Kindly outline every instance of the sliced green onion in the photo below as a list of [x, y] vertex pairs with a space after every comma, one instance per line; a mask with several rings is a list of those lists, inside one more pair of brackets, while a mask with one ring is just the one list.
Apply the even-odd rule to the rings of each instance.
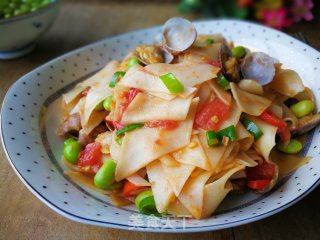
[[121, 146], [123, 141], [123, 137], [119, 137], [114, 140]]
[[214, 130], [210, 130], [206, 132], [206, 135], [208, 146], [213, 147], [220, 145], [220, 142], [218, 138], [217, 132], [213, 131]]
[[113, 97], [111, 96], [107, 97], [103, 102], [103, 106], [106, 111], [110, 112], [111, 110], [112, 103], [113, 101]]
[[135, 202], [135, 204], [141, 213], [149, 215], [153, 214], [154, 215], [159, 216], [160, 214], [158, 213], [152, 191], [151, 190], [147, 190], [142, 192], [136, 197]]
[[276, 145], [279, 150], [284, 153], [289, 154], [295, 154], [301, 151], [303, 147], [302, 143], [299, 141], [295, 139], [291, 139], [288, 145], [284, 145], [281, 141], [278, 141]]
[[160, 76], [160, 78], [164, 84], [168, 89], [171, 93], [175, 94], [180, 93], [184, 91], [184, 87], [181, 83], [175, 76], [174, 74], [170, 73]]
[[219, 131], [218, 132], [217, 134], [220, 141], [221, 140], [224, 138], [222, 137], [228, 137], [233, 143], [236, 139], [236, 132], [235, 127], [234, 125], [230, 125], [230, 126]]
[[114, 88], [119, 80], [121, 80], [119, 79], [125, 75], [125, 72], [121, 71], [116, 71], [118, 72], [115, 72], [110, 82], [109, 81], [109, 86], [110, 88]]
[[137, 59], [139, 58], [134, 57], [130, 59], [128, 63], [128, 69], [137, 64], [141, 65], [141, 62]]
[[209, 45], [213, 44], [215, 42], [214, 39], [210, 38], [209, 38], [205, 40], [205, 43]]
[[253, 135], [254, 139], [254, 140], [258, 140], [263, 134], [262, 130], [252, 121], [246, 118], [242, 118], [241, 121], [241, 122], [250, 134]]
[[220, 86], [225, 90], [228, 91], [226, 90], [230, 90], [230, 84], [228, 80], [226, 79], [222, 73], [219, 73], [217, 77], [215, 79]]
[[131, 124], [124, 127], [116, 132], [116, 136], [119, 136], [126, 132], [131, 131], [137, 128], [143, 127], [144, 125], [145, 124], [138, 123], [136, 124]]

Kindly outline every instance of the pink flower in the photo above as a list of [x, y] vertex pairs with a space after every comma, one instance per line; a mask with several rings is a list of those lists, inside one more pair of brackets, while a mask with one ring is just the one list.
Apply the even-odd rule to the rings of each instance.
[[280, 8], [278, 9], [272, 10], [266, 9], [262, 11], [262, 15], [263, 21], [264, 24], [269, 26], [280, 30], [284, 27], [288, 27], [292, 25], [292, 21], [289, 17], [288, 19], [288, 11], [284, 8]]
[[311, 21], [313, 19], [313, 15], [311, 11], [314, 5], [312, 0], [293, 0], [293, 5], [290, 9], [290, 12], [292, 16], [294, 22], [298, 22], [302, 20], [303, 19], [307, 21]]

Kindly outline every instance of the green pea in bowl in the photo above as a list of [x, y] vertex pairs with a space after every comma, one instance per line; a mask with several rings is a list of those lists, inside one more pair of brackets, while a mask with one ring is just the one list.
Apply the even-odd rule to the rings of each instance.
[[0, 0], [0, 59], [11, 59], [20, 57], [30, 52], [34, 49], [36, 40], [48, 30], [53, 23], [57, 15], [59, 6], [59, 0]]

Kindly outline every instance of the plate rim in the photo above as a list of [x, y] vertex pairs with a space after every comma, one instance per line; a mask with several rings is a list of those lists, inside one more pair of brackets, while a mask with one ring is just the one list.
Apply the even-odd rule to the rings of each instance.
[[[178, 228], [154, 228], [142, 226], [135, 227], [125, 224], [115, 223], [96, 220], [83, 218], [67, 211], [57, 206], [36, 190], [23, 176], [14, 164], [7, 149], [3, 133], [3, 110], [8, 100], [8, 96], [11, 92], [14, 86], [18, 86], [26, 76], [36, 71], [40, 68], [44, 66], [57, 61], [82, 50], [98, 44], [107, 40], [110, 40], [120, 36], [124, 36], [131, 33], [135, 33], [141, 31], [149, 31], [153, 29], [161, 27], [161, 25], [151, 26], [153, 27], [142, 28], [122, 33], [108, 37], [102, 39], [88, 44], [76, 49], [72, 50], [49, 61], [42, 64], [21, 77], [10, 86], [6, 93], [1, 106], [0, 123], [0, 131], [2, 146], [8, 161], [16, 174], [17, 174], [19, 178], [30, 191], [35, 196], [48, 207], [54, 211], [67, 218], [76, 222], [105, 227], [109, 227], [117, 229], [138, 231], [145, 232], [157, 232], [176, 233], [199, 232], [218, 230], [234, 227], [253, 222], [266, 218], [286, 209], [301, 200], [316, 188], [320, 183], [320, 178], [317, 179], [310, 187], [288, 203], [265, 213], [245, 219], [240, 220], [230, 223], [225, 223], [209, 226], [201, 226]], [[249, 21], [246, 21], [234, 19], [211, 19], [209, 20], [197, 20], [191, 22], [199, 24], [204, 23], [206, 24], [220, 22], [233, 22], [246, 23], [260, 28], [264, 28], [286, 36], [302, 44], [307, 48], [312, 50], [319, 54], [318, 50], [311, 46], [294, 38], [288, 34], [279, 31], [266, 26]]]

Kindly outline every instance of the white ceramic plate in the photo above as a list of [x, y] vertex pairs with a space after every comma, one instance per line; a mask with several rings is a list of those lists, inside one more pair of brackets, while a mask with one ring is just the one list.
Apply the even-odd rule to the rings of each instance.
[[[61, 173], [65, 167], [60, 162], [63, 146], [62, 141], [54, 134], [59, 122], [59, 104], [57, 100], [62, 94], [70, 89], [78, 82], [99, 69], [112, 59], [122, 59], [130, 49], [141, 43], [152, 43], [155, 36], [161, 31], [161, 27], [154, 27], [120, 35], [97, 42], [64, 55], [47, 63], [19, 79], [9, 90], [2, 105], [1, 122], [2, 142], [10, 163], [17, 174], [30, 191], [49, 207], [64, 216], [73, 220], [84, 223], [114, 228], [161, 232], [190, 232], [214, 230], [231, 227], [255, 221], [274, 214], [288, 207], [302, 198], [318, 185], [320, 174], [319, 147], [320, 137], [319, 128], [315, 129], [309, 136], [306, 146], [302, 154], [313, 157], [311, 161], [296, 171], [290, 176], [280, 181], [272, 191], [262, 195], [250, 193], [244, 195], [227, 197], [214, 216], [203, 220], [196, 220], [172, 218], [154, 218], [138, 214], [134, 207], [127, 207], [117, 208], [112, 206], [107, 197], [94, 192], [71, 181]], [[320, 74], [320, 53], [303, 43], [287, 35], [273, 29], [250, 23], [230, 20], [196, 22], [195, 25], [199, 33], [222, 33], [228, 40], [232, 40], [236, 43], [265, 52], [278, 59], [287, 67], [296, 70], [304, 80], [305, 85], [309, 86], [315, 93], [318, 105], [320, 105], [320, 83], [318, 78]], [[47, 109], [44, 119], [40, 121], [42, 114], [44, 108]]]

